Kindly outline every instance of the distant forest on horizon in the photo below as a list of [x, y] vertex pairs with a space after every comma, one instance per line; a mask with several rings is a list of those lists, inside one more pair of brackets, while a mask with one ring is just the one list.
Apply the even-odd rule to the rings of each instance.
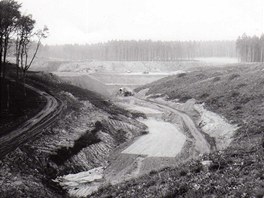
[[141, 40], [137, 41], [133, 40], [129, 41], [110, 41], [105, 43], [89, 44], [80, 45], [76, 44], [58, 45], [43, 45], [40, 52], [40, 56], [44, 57], [68, 59], [73, 60], [86, 60], [119, 61], [170, 61], [182, 59], [192, 59], [196, 57], [237, 57], [236, 48], [236, 41], [161, 41]]
[[242, 62], [264, 62], [264, 34], [263, 34], [259, 37], [255, 35], [253, 36], [249, 36], [244, 33], [242, 36], [239, 36], [236, 42], [236, 48], [239, 56]]

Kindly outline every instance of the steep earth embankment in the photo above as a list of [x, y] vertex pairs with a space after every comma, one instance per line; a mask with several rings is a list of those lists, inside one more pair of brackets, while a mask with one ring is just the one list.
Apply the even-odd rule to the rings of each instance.
[[5, 156], [0, 162], [1, 169], [0, 173], [1, 189], [0, 188], [1, 197], [35, 197], [36, 193], [40, 197], [65, 197], [65, 191], [51, 180], [61, 175], [86, 171], [93, 168], [106, 165], [108, 156], [111, 151], [121, 144], [144, 132], [146, 127], [134, 119], [136, 116], [114, 105], [93, 92], [86, 90], [64, 83], [53, 75], [42, 73], [28, 74], [27, 82], [34, 85], [36, 87], [54, 95], [66, 104], [59, 119], [54, 123], [43, 130], [41, 135], [29, 142], [20, 146], [14, 151]]
[[61, 79], [65, 80], [66, 82], [76, 86], [80, 87], [84, 89], [88, 89], [89, 90], [100, 94], [105, 97], [110, 98], [111, 94], [111, 93], [106, 85], [102, 82], [97, 79], [91, 75], [84, 75], [83, 73], [65, 72], [55, 72], [54, 74], [58, 75]]

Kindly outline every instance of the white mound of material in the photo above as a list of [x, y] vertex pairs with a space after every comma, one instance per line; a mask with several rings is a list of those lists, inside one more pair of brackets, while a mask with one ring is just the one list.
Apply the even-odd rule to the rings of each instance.
[[96, 191], [102, 183], [103, 181], [103, 171], [104, 171], [103, 167], [98, 167], [100, 168], [95, 168], [88, 171], [82, 172], [80, 172], [76, 174], [71, 174], [56, 178], [55, 182], [58, 182], [65, 190], [66, 188], [68, 192], [71, 196], [78, 197], [85, 197]]
[[194, 109], [199, 112], [200, 116], [200, 118], [199, 122], [202, 129], [202, 130], [210, 136], [215, 138], [216, 144], [217, 149], [220, 150], [224, 149], [231, 143], [234, 132], [239, 128], [235, 125], [232, 125], [228, 123], [228, 121], [224, 118], [213, 112], [209, 111], [204, 108], [204, 104], [194, 104]]
[[143, 136], [142, 136], [131, 145], [122, 152], [122, 153], [129, 154], [133, 154], [146, 155], [149, 157], [175, 157], [181, 150], [186, 140], [186, 136], [182, 134], [176, 126], [168, 122], [160, 121], [153, 119], [150, 119], [142, 121], [144, 124], [148, 126], [149, 132], [149, 133]]

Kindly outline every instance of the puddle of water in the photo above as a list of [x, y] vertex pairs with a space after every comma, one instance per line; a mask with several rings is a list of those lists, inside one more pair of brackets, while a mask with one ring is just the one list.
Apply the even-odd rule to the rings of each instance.
[[163, 121], [150, 118], [142, 121], [145, 125], [147, 125], [149, 129], [149, 133], [143, 136], [142, 136], [131, 145], [122, 152], [126, 154], [133, 154], [146, 155], [149, 157], [174, 157], [180, 152], [184, 145], [186, 138], [179, 130], [176, 126], [168, 122]]

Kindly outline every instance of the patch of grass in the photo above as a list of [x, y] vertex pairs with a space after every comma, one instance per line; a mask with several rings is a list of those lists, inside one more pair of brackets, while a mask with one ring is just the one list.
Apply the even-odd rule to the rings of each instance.
[[210, 95], [208, 93], [204, 93], [198, 98], [203, 99], [208, 98]]
[[214, 77], [212, 81], [215, 82], [217, 82], [221, 80], [221, 77], [217, 77], [219, 76], [215, 77]]
[[186, 73], [181, 73], [176, 76], [179, 78], [183, 77], [187, 75]]
[[182, 102], [183, 103], [192, 98], [191, 96], [187, 95], [183, 95], [183, 96], [179, 98], [179, 102]]
[[[254, 197], [257, 195], [262, 195], [263, 191], [260, 190], [263, 185], [263, 181], [259, 179], [260, 175], [264, 172], [261, 165], [264, 158], [263, 152], [257, 149], [240, 151], [241, 150], [234, 149], [227, 152], [216, 152], [204, 155], [199, 159], [190, 161], [185, 164], [181, 164], [175, 168], [167, 168], [135, 179], [112, 186], [108, 186], [93, 194], [91, 197], [103, 197], [106, 195], [115, 195], [115, 197], [212, 197], [235, 197], [243, 194], [249, 197]], [[208, 169], [203, 169], [200, 160], [211, 160], [212, 163]], [[237, 152], [237, 156], [230, 155]], [[259, 156], [257, 161], [255, 158]]]
[[231, 74], [233, 75], [229, 75], [231, 76], [227, 79], [231, 81], [232, 80], [241, 76], [238, 74]]
[[142, 118], [146, 119], [147, 118], [145, 114], [140, 112], [131, 112], [132, 118]]
[[241, 94], [239, 92], [235, 91], [234, 90], [231, 94], [231, 97], [237, 97]]
[[239, 88], [245, 87], [248, 85], [244, 83], [240, 83], [242, 84], [238, 84], [236, 87], [236, 89], [241, 89]]

